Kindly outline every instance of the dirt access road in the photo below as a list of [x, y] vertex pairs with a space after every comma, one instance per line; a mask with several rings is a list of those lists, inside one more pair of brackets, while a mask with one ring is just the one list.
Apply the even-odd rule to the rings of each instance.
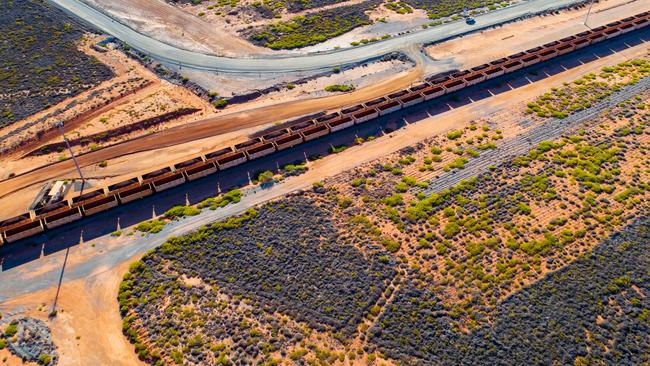
[[[393, 78], [366, 88], [350, 93], [321, 98], [293, 101], [209, 118], [189, 124], [167, 129], [157, 133], [149, 135], [82, 155], [77, 158], [81, 168], [126, 155], [156, 149], [160, 149], [252, 127], [265, 125], [293, 117], [328, 109], [333, 109], [345, 105], [350, 105], [374, 98], [408, 86], [422, 77], [423, 69], [418, 66], [398, 78]], [[18, 190], [55, 178], [77, 176], [72, 160], [67, 160], [62, 162], [57, 162], [0, 182], [0, 198]], [[152, 162], [152, 168], [161, 164], [160, 154], [157, 162]], [[167, 161], [172, 158], [164, 155]]]

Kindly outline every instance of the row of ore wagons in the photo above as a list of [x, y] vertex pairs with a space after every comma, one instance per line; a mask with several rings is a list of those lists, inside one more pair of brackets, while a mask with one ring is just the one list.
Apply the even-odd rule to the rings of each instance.
[[273, 153], [376, 118], [464, 88], [570, 52], [607, 39], [647, 26], [650, 22], [650, 11], [602, 26], [475, 67], [421, 83], [404, 90], [307, 121], [300, 122], [257, 138], [201, 156], [75, 197], [71, 200], [65, 201], [0, 222], [0, 244], [19, 240], [111, 208], [179, 185], [244, 163]]

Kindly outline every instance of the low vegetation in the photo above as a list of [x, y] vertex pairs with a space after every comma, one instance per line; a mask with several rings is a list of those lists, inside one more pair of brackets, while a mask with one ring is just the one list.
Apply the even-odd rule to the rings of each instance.
[[354, 86], [348, 85], [335, 84], [333, 85], [326, 86], [324, 90], [328, 92], [346, 92], [351, 91], [355, 89]]
[[[134, 344], [141, 358], [157, 364], [169, 358], [178, 363], [217, 363], [221, 360], [238, 360], [247, 364], [272, 361], [274, 352], [285, 352], [298, 346], [306, 348], [310, 333], [306, 328], [340, 334], [340, 338], [333, 338], [328, 341], [335, 345], [354, 334], [360, 321], [378, 299], [394, 274], [391, 261], [379, 260], [385, 254], [372, 240], [336, 230], [330, 214], [332, 209], [327, 202], [302, 196], [278, 201], [247, 211], [244, 215], [211, 225], [185, 237], [171, 238], [162, 246], [132, 265], [120, 288], [119, 301], [124, 320], [124, 332]], [[149, 338], [144, 334], [156, 334], [156, 338]]]
[[343, 0], [302, 0], [298, 1], [286, 0], [262, 0], [253, 2], [250, 7], [264, 18], [273, 18], [285, 11], [290, 13], [294, 13], [312, 9], [317, 9], [326, 6], [343, 2]]
[[570, 83], [565, 83], [563, 87], [553, 89], [528, 104], [525, 112], [546, 118], [565, 118], [571, 114], [589, 107], [624, 87], [635, 83], [642, 78], [650, 76], [650, 59], [637, 59], [628, 62], [624, 62], [612, 67], [604, 67], [599, 74], [591, 73]]
[[273, 49], [288, 49], [299, 48], [314, 45], [348, 32], [359, 26], [371, 24], [371, 20], [365, 12], [371, 6], [376, 6], [372, 1], [357, 4], [344, 6], [295, 17], [289, 21], [278, 22], [248, 31], [248, 38], [255, 44]]
[[213, 198], [209, 198], [201, 202], [198, 206], [198, 208], [202, 208], [209, 207], [212, 211], [220, 207], [224, 207], [232, 203], [237, 203], [241, 200], [242, 194], [241, 190], [237, 189], [233, 189], [222, 195]]
[[44, 2], [35, 0], [4, 1], [0, 15], [0, 31], [3, 40], [0, 44], [0, 86], [0, 127], [11, 124], [91, 88], [113, 76], [112, 71], [97, 60], [85, 54], [77, 49], [77, 44], [83, 35], [83, 30], [64, 13], [59, 9]]
[[[495, 309], [490, 325], [482, 325], [467, 332], [459, 330], [456, 325], [457, 311], [444, 305], [444, 301], [438, 297], [435, 286], [420, 286], [410, 283], [404, 285], [397, 292], [392, 303], [370, 331], [372, 342], [393, 359], [426, 360], [424, 364], [522, 365], [539, 364], [589, 365], [596, 364], [642, 364], [650, 345], [647, 335], [650, 330], [649, 318], [650, 300], [641, 294], [649, 290], [650, 274], [647, 269], [647, 256], [650, 251], [650, 221], [646, 218], [624, 229], [621, 234], [612, 237], [597, 246], [592, 252], [508, 298]], [[478, 311], [475, 316], [479, 318], [484, 315]]]
[[[402, 364], [636, 364], [644, 362], [649, 322], [647, 255], [649, 181], [647, 92], [610, 109], [563, 136], [543, 141], [525, 153], [509, 154], [518, 134], [526, 132], [497, 129], [488, 118], [470, 123], [467, 127], [434, 137], [321, 182], [308, 190], [253, 208], [243, 215], [212, 224], [182, 238], [173, 238], [135, 264], [124, 279], [119, 296], [125, 331], [141, 357], [149, 362], [273, 364], [378, 364], [391, 362]], [[479, 164], [493, 164], [472, 177]], [[505, 156], [492, 162], [495, 153]]]
[[456, 16], [461, 13], [462, 13], [464, 8], [471, 10], [473, 9], [486, 7], [490, 10], [494, 10], [499, 7], [503, 7], [508, 5], [510, 1], [482, 0], [467, 1], [453, 0], [404, 0], [403, 2], [414, 8], [426, 10], [430, 19], [438, 19]]

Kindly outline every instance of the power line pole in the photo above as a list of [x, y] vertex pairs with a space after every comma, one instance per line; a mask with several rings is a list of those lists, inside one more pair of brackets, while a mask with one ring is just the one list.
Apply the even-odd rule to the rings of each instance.
[[80, 196], [83, 194], [83, 190], [85, 185], [85, 180], [83, 176], [82, 172], [74, 154], [74, 153], [65, 135], [64, 126], [64, 121], [60, 121], [56, 123], [56, 127], [58, 127], [61, 133], [64, 142], [71, 155], [72, 159], [81, 179], [82, 183], [81, 185]]
[[586, 17], [585, 18], [584, 25], [587, 26], [588, 17], [589, 17], [593, 4], [594, 0], [591, 0]]

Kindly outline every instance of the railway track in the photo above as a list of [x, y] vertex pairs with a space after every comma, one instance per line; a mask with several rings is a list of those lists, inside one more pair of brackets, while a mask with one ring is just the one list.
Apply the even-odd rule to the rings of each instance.
[[553, 119], [534, 127], [528, 132], [520, 134], [503, 142], [495, 149], [484, 152], [477, 158], [470, 159], [462, 170], [446, 172], [433, 181], [423, 192], [427, 194], [436, 193], [453, 187], [461, 181], [487, 172], [490, 166], [495, 166], [521, 155], [525, 154], [543, 141], [556, 139], [593, 119], [607, 109], [612, 108], [622, 101], [628, 100], [641, 93], [650, 89], [650, 77], [646, 77], [635, 84], [613, 94], [606, 100], [590, 108], [578, 112], [564, 119]]
[[[68, 200], [62, 200], [43, 207], [36, 207], [31, 211], [7, 220], [0, 222], [0, 245], [17, 241], [115, 207], [215, 173], [321, 137], [436, 98], [565, 54], [650, 25], [650, 12], [645, 12], [552, 42], [481, 65], [445, 76], [426, 81], [403, 90], [306, 121], [299, 122], [242, 143], [203, 155], [108, 186], [100, 188]], [[440, 186], [446, 186], [465, 177], [473, 176], [497, 161], [496, 151], [500, 153], [510, 148], [514, 154], [533, 144], [534, 139], [547, 139], [565, 129], [557, 126], [550, 128], [540, 128], [526, 137], [519, 137], [500, 145], [502, 149], [484, 153], [472, 164], [472, 168], [456, 173], [445, 174], [426, 191], [433, 192]], [[597, 109], [580, 112], [561, 122], [567, 124], [590, 113], [600, 113]]]

